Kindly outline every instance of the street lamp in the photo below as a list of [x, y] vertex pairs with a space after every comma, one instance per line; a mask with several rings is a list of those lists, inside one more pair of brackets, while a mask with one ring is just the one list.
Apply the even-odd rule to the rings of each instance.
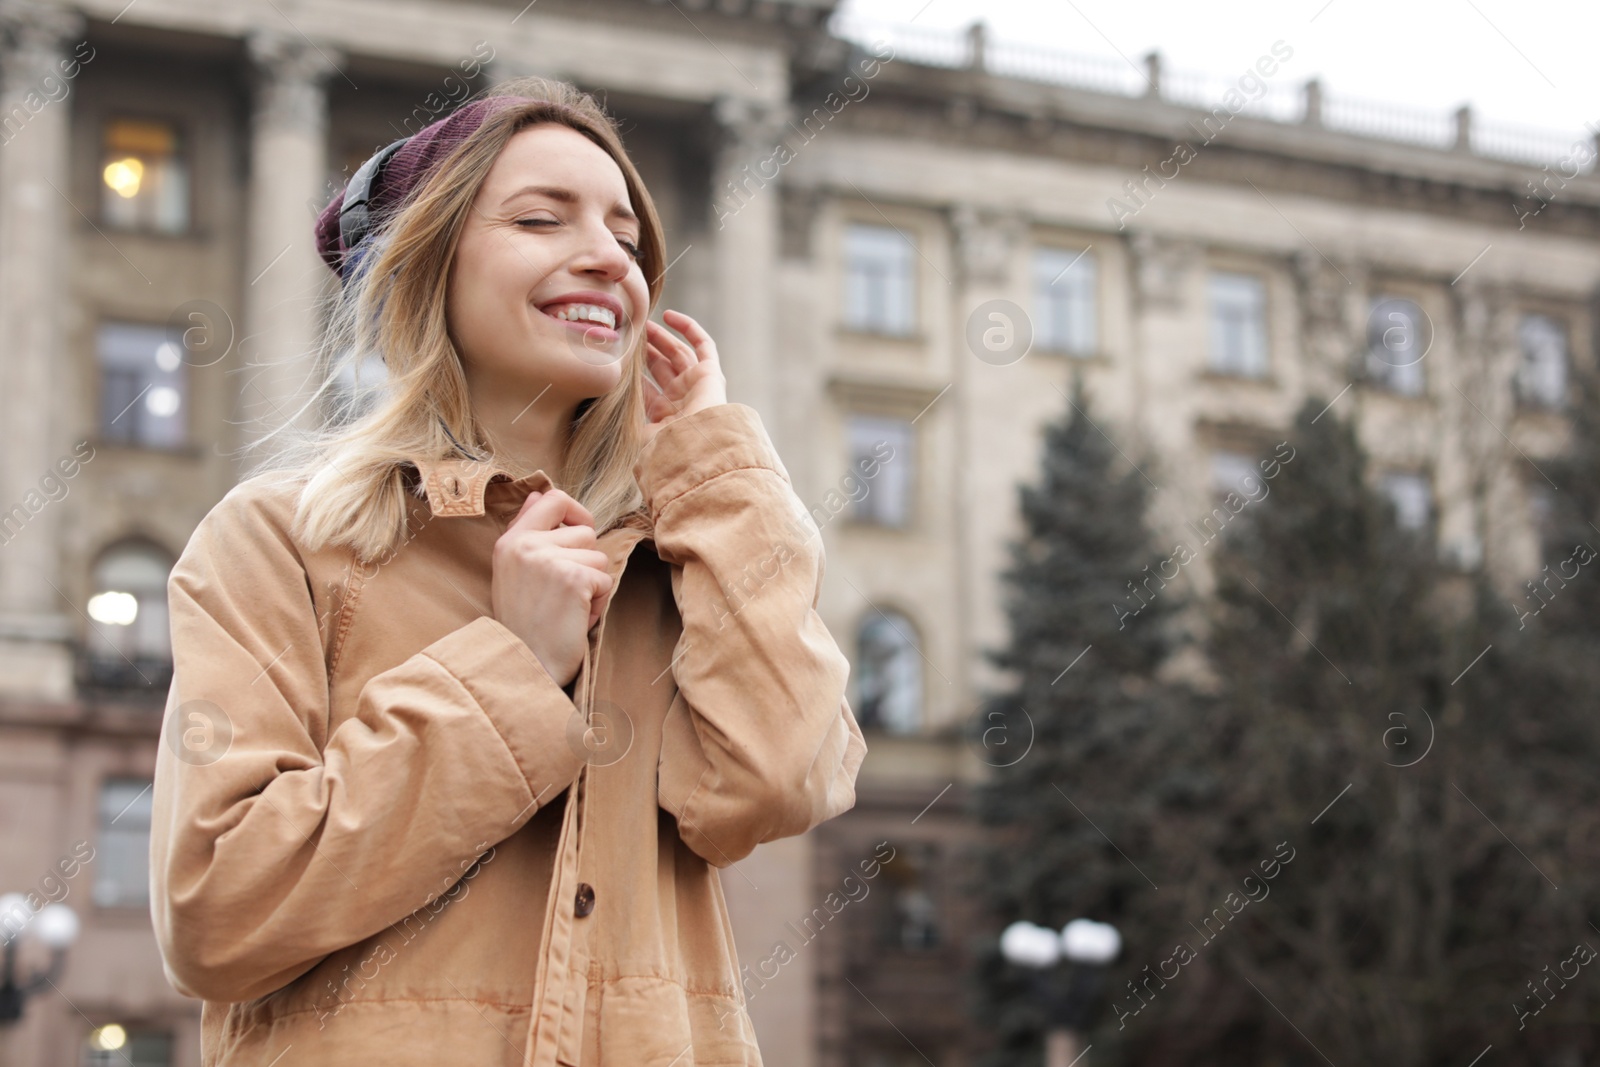
[[[1116, 958], [1122, 945], [1119, 932], [1109, 924], [1079, 918], [1070, 922], [1059, 932], [1025, 921], [1014, 922], [1003, 931], [1000, 940], [1001, 953], [1010, 963], [1033, 972], [1033, 992], [1051, 1025], [1046, 1036], [1046, 1067], [1069, 1067], [1080, 1058], [1081, 1034], [1087, 1022], [1089, 1011], [1103, 982], [1106, 965]], [[1055, 968], [1063, 962], [1067, 963], [1065, 976], [1058, 975]]]
[[[0, 975], [0, 1026], [12, 1024], [21, 1018], [26, 999], [60, 977], [67, 951], [78, 935], [80, 923], [73, 909], [62, 903], [51, 903], [35, 914], [24, 895], [17, 893], [0, 895], [0, 941], [3, 945]], [[19, 944], [26, 933], [51, 949], [51, 961], [44, 970], [34, 973], [19, 982], [17, 973]]]

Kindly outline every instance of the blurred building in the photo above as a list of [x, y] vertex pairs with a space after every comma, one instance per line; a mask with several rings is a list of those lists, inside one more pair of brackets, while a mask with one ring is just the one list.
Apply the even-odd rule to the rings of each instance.
[[962, 35], [837, 21], [831, 0], [455, 2], [92, 0], [81, 3], [0, 3], [0, 629], [0, 888], [66, 900], [85, 922], [60, 983], [30, 999], [21, 1023], [0, 1029], [0, 1059], [23, 1064], [197, 1064], [198, 1007], [166, 987], [147, 916], [149, 789], [170, 667], [164, 579], [196, 522], [246, 471], [234, 450], [289, 409], [315, 371], [306, 361], [328, 275], [311, 250], [311, 218], [367, 155], [506, 75], [549, 73], [601, 93], [662, 210], [670, 244], [666, 304], [700, 316], [719, 341], [734, 398], [760, 410], [828, 547], [822, 614], [854, 662], [852, 704], [871, 737], [856, 809], [805, 838], [770, 844], [724, 874], [756, 1025], [774, 1067], [968, 1063], [983, 1034], [963, 999], [974, 887], [964, 880], [965, 792], [1028, 742], [964, 731], [984, 697], [1004, 685], [981, 655], [1006, 637], [997, 577], [1016, 527], [1015, 483], [1033, 477], [1044, 423], [1061, 415], [1072, 375], [1084, 374], [1098, 423], [1157, 486], [1157, 520], [1178, 535], [1268, 457], [1299, 404], [1314, 395], [1357, 423], [1404, 521], [1427, 529], [1462, 568], [1489, 566], [1508, 591], [1538, 567], [1537, 524], [1552, 491], [1538, 465], [1562, 446], [1570, 362], [1590, 359], [1600, 258], [1600, 197], [1592, 144], [1328, 97], [1297, 67], [1292, 42], [1265, 40], [1251, 69], [1212, 81], [987, 40], [980, 29]]

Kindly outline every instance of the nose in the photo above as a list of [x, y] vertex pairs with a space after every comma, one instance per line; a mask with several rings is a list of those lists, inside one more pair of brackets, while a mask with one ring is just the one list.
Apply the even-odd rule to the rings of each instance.
[[621, 282], [633, 267], [634, 260], [603, 220], [596, 219], [583, 228], [582, 246], [574, 257], [573, 269], [578, 272], [604, 278], [614, 282]]

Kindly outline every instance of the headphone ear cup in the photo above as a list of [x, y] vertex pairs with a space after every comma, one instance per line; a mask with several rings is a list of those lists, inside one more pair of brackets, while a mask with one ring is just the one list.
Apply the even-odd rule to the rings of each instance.
[[372, 202], [376, 197], [384, 168], [389, 162], [410, 140], [409, 136], [397, 140], [381, 149], [362, 164], [348, 182], [343, 195], [339, 216], [340, 243], [346, 257], [350, 256], [371, 232], [373, 220]]
[[352, 257], [369, 232], [369, 213], [366, 202], [364, 201], [341, 208], [339, 223], [341, 245], [347, 257]]

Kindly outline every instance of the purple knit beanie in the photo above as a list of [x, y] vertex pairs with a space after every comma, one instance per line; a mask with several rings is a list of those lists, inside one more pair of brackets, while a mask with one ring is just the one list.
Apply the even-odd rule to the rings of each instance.
[[[435, 122], [408, 138], [389, 160], [373, 183], [366, 208], [374, 220], [374, 230], [384, 213], [401, 203], [409, 192], [489, 118], [505, 108], [530, 102], [531, 98], [507, 95], [481, 98], [463, 106], [445, 118]], [[350, 249], [345, 247], [341, 234], [340, 217], [346, 191], [342, 189], [317, 217], [314, 228], [317, 252], [332, 270], [343, 279]]]

